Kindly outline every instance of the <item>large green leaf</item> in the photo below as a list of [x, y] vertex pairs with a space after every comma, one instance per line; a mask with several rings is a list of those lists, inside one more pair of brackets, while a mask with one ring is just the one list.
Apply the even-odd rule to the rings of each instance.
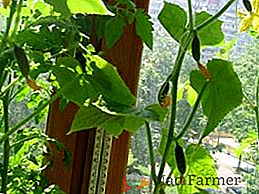
[[142, 110], [139, 110], [133, 107], [126, 112], [117, 112], [109, 110], [107, 107], [98, 105], [96, 102], [91, 105], [85, 106], [80, 109], [75, 118], [73, 122], [69, 133], [77, 132], [78, 131], [85, 130], [97, 127], [102, 128], [106, 130], [113, 135], [116, 136], [120, 135], [124, 129], [130, 132], [135, 132], [143, 125], [145, 121], [163, 121], [167, 112], [168, 111], [161, 108], [154, 104], [149, 106]]
[[116, 108], [126, 107], [130, 107], [134, 104], [135, 100], [135, 98], [131, 93], [129, 89], [124, 82], [118, 73], [115, 67], [109, 63], [105, 60], [98, 56], [93, 56], [92, 59], [92, 64], [91, 62], [90, 67], [92, 70], [91, 75], [88, 75], [86, 78], [92, 85], [96, 92], [97, 93], [101, 94], [103, 98], [108, 105], [109, 108], [112, 108], [117, 110]]
[[108, 114], [108, 113], [102, 111], [96, 107], [91, 105], [87, 106], [89, 107], [81, 107], [81, 108], [76, 115], [71, 127], [69, 134], [71, 133], [89, 129], [94, 128], [102, 128], [114, 136], [119, 136], [122, 132], [124, 129], [130, 132], [134, 132], [138, 130], [144, 123], [146, 119], [132, 115], [125, 115], [123, 116], [119, 114], [117, 115], [116, 113], [112, 114]]
[[67, 4], [69, 8], [72, 13], [94, 14], [101, 15], [113, 15], [105, 6], [105, 4], [101, 1], [103, 0], [67, 0]]
[[[202, 106], [204, 114], [208, 117], [208, 121], [205, 129], [202, 135], [202, 139], [203, 138], [213, 131], [220, 121], [232, 110], [236, 107], [241, 104], [243, 95], [242, 93], [242, 89], [240, 81], [237, 75], [233, 70], [232, 63], [224, 60], [214, 59], [207, 64], [208, 71], [211, 73], [211, 78], [203, 95], [202, 100]], [[198, 92], [200, 92], [202, 87], [206, 81], [203, 75], [199, 71], [195, 70], [191, 72], [190, 79], [191, 84], [194, 89]]]
[[76, 73], [70, 70], [65, 67], [52, 67], [53, 71], [61, 88], [62, 93], [66, 98], [82, 107], [83, 103], [84, 105], [85, 100], [92, 96], [92, 94], [88, 92], [94, 90], [90, 90], [91, 88], [91, 86], [88, 82], [84, 81], [83, 83], [81, 79], [80, 81], [80, 76]]
[[121, 17], [115, 17], [113, 18], [108, 20], [106, 23], [105, 27], [102, 27], [106, 29], [105, 30], [104, 32], [106, 45], [107, 48], [111, 48], [121, 37], [123, 35], [125, 23], [124, 19]]
[[152, 23], [149, 16], [145, 14], [143, 10], [139, 10], [139, 8], [136, 13], [136, 31], [138, 35], [145, 43], [151, 50], [153, 46], [153, 37], [152, 32], [153, 30]]
[[[222, 21], [218, 20], [216, 20], [211, 24], [207, 26], [198, 32], [199, 37], [202, 45], [204, 46], [206, 45], [210, 46], [218, 44], [224, 40], [224, 34], [222, 31], [221, 27], [223, 23]], [[211, 17], [211, 15], [204, 11], [203, 12], [197, 13], [195, 19], [196, 17], [196, 25], [200, 24], [206, 20]]]
[[186, 13], [180, 6], [165, 2], [164, 6], [158, 17], [159, 20], [163, 26], [176, 41], [179, 42], [181, 37], [185, 31], [185, 29], [187, 22], [187, 15]]
[[68, 18], [71, 16], [70, 10], [69, 9], [67, 5], [67, 0], [43, 0], [47, 3], [53, 6], [54, 7], [54, 11], [55, 11], [62, 14], [64, 16]]
[[199, 145], [191, 144], [189, 145], [188, 145], [185, 151], [186, 160], [188, 168], [188, 173], [186, 177], [187, 184], [185, 185], [180, 193], [189, 193], [200, 192], [202, 188], [203, 189], [208, 188], [213, 188], [217, 189], [218, 188], [217, 181], [214, 182], [217, 184], [213, 184], [213, 180], [208, 181], [208, 183], [206, 186], [206, 181], [205, 177], [207, 177], [212, 178], [212, 179], [217, 177], [217, 174], [215, 165], [214, 160], [210, 155], [208, 151], [208, 150], [201, 146]]

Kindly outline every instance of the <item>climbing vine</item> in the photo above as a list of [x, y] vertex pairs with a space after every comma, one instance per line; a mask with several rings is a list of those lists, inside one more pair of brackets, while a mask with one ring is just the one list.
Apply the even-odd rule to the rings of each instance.
[[[123, 34], [126, 26], [131, 25], [135, 26], [137, 34], [151, 50], [153, 46], [152, 24], [148, 15], [130, 0], [117, 0], [114, 5], [106, 5], [100, 0], [85, 1], [61, 0], [16, 0], [8, 1], [4, 0], [1, 12], [6, 18], [5, 31], [1, 33], [0, 52], [0, 94], [3, 110], [1, 122], [2, 134], [0, 138], [0, 145], [3, 145], [3, 161], [1, 167], [1, 193], [7, 193], [14, 192], [17, 187], [11, 183], [9, 169], [12, 153], [15, 147], [15, 154], [24, 146], [26, 141], [36, 138], [40, 139], [47, 148], [50, 141], [56, 142], [57, 147], [66, 151], [63, 145], [41, 133], [36, 136], [26, 136], [18, 139], [12, 137], [22, 132], [26, 132], [25, 125], [34, 118], [38, 116], [52, 103], [57, 99], [61, 98], [60, 109], [64, 108], [69, 101], [77, 104], [79, 108], [68, 134], [93, 128], [102, 128], [117, 138], [124, 130], [135, 132], [142, 126], [146, 127], [150, 159], [152, 180], [155, 184], [154, 193], [166, 193], [168, 184], [164, 181], [164, 172], [166, 164], [170, 165], [171, 171], [167, 178], [172, 175], [180, 180], [175, 186], [179, 193], [206, 193], [206, 188], [218, 188], [218, 183], [211, 182], [207, 184], [188, 184], [188, 177], [217, 177], [215, 164], [207, 149], [203, 145], [204, 138], [211, 134], [226, 115], [242, 103], [243, 94], [240, 80], [235, 72], [231, 61], [215, 58], [211, 59], [207, 62], [203, 61], [203, 48], [207, 46], [215, 46], [224, 40], [224, 34], [221, 29], [222, 23], [219, 18], [236, 0], [229, 0], [214, 16], [204, 11], [195, 13], [191, 0], [187, 0], [188, 6], [187, 12], [180, 6], [166, 2], [158, 18], [164, 28], [179, 45], [178, 53], [171, 69], [158, 92], [157, 103], [139, 108], [134, 105], [136, 100], [112, 64], [102, 58], [102, 44], [109, 50], [117, 43]], [[177, 100], [180, 94], [179, 89], [179, 77], [185, 63], [184, 59], [186, 54], [191, 54], [196, 68], [189, 75], [190, 86], [196, 91], [197, 96], [183, 126], [176, 126], [177, 110]], [[45, 97], [29, 115], [14, 125], [10, 125], [9, 120], [10, 102], [21, 94], [25, 87]], [[200, 104], [207, 121], [205, 128], [199, 130], [199, 139], [194, 143], [184, 142], [183, 137], [189, 131], [196, 112]], [[159, 152], [162, 158], [157, 172], [154, 156], [152, 141], [152, 134], [150, 126], [151, 122], [158, 122], [163, 126]], [[243, 14], [242, 32], [246, 30], [250, 23], [256, 30], [258, 26], [251, 22], [256, 16], [258, 5], [249, 1], [244, 1], [245, 7], [250, 15], [246, 18]], [[31, 186], [38, 192], [47, 192], [45, 188], [41, 188], [38, 182], [36, 187]], [[30, 156], [30, 160], [35, 162], [35, 158]], [[258, 118], [258, 106], [255, 110]]]

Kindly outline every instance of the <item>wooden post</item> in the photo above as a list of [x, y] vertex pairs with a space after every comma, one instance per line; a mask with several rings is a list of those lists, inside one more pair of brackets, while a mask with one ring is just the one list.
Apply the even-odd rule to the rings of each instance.
[[[66, 145], [71, 152], [71, 168], [67, 172], [63, 161], [64, 157], [64, 153], [60, 153], [53, 145], [52, 149], [54, 153], [53, 159], [53, 166], [46, 170], [45, 174], [50, 183], [54, 183], [60, 186], [67, 194], [87, 194], [88, 182], [90, 173], [92, 158], [95, 133], [94, 129], [77, 133], [72, 135], [67, 136], [66, 134], [71, 124], [78, 107], [74, 104], [70, 103], [63, 112], [59, 110], [59, 101], [57, 101], [51, 105], [48, 118], [47, 130], [47, 134], [58, 139]], [[143, 45], [136, 33], [134, 25], [130, 25], [125, 28], [124, 36], [116, 43], [112, 49], [108, 50], [105, 48], [105, 44], [103, 44], [104, 58], [116, 66], [120, 74], [134, 95], [136, 95], [141, 61], [141, 56]], [[106, 191], [107, 194], [121, 194], [122, 182], [124, 177], [127, 163], [129, 147], [130, 135], [128, 132], [124, 132], [118, 139], [114, 139], [113, 143], [108, 176], [108, 181]], [[149, 0], [135, 0], [137, 6], [147, 11], [149, 2]], [[107, 1], [112, 4], [114, 0]]]

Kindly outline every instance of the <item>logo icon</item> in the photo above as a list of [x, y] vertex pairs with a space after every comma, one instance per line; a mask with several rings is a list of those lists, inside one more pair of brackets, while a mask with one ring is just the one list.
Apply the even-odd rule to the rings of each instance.
[[133, 172], [134, 173], [129, 174], [125, 177], [124, 178], [122, 182], [123, 188], [122, 186], [122, 191], [123, 193], [127, 193], [127, 191], [133, 191], [133, 190], [137, 191], [146, 190], [150, 192], [151, 193], [152, 188], [152, 184], [150, 178], [146, 176], [141, 175], [137, 173]]

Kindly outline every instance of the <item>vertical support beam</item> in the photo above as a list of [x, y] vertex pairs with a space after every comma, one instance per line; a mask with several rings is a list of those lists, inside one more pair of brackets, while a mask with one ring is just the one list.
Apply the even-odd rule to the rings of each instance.
[[[71, 135], [66, 135], [70, 127], [73, 120], [74, 116], [78, 109], [78, 108], [75, 104], [71, 103], [62, 112], [59, 108], [59, 100], [56, 100], [50, 107], [47, 124], [47, 134], [51, 137], [55, 138], [64, 143], [71, 153], [71, 162], [70, 169], [66, 169], [64, 161], [64, 153], [58, 150], [55, 145], [51, 145], [53, 155], [51, 159], [53, 162], [51, 166], [44, 173], [50, 183], [54, 183], [58, 185], [61, 189], [67, 193], [72, 194], [79, 194], [83, 179], [82, 169], [84, 169], [85, 163], [86, 153], [91, 153], [94, 138], [95, 132], [94, 130], [84, 131]], [[91, 161], [91, 157], [89, 157], [89, 161]]]
[[[106, 60], [107, 60], [116, 66], [120, 74], [132, 92], [136, 97], [137, 93], [137, 88], [139, 79], [139, 75], [142, 53], [143, 48], [143, 44], [139, 37], [136, 34], [135, 27], [134, 25], [130, 25], [125, 28], [123, 36], [110, 50], [104, 49], [104, 55]], [[127, 165], [128, 155], [130, 144], [130, 134], [126, 131], [117, 139], [113, 140], [110, 162], [109, 168], [107, 185], [106, 190], [106, 194], [118, 194], [122, 193], [122, 181], [125, 176], [126, 167]], [[135, 2], [138, 7], [142, 8], [146, 11], [148, 10], [149, 0], [136, 0]], [[109, 3], [114, 3], [114, 0], [110, 0]]]

